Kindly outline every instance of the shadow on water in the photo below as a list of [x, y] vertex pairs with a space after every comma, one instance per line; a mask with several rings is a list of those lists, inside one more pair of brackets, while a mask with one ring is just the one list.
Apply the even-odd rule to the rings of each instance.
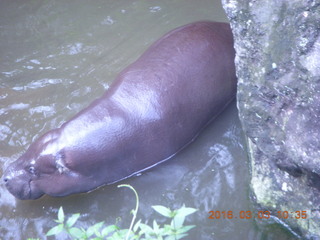
[[[129, 0], [71, 1], [7, 1], [0, 1], [0, 153], [1, 175], [6, 164], [14, 160], [38, 137], [47, 131], [60, 125], [103, 93], [117, 74], [126, 66], [133, 61], [154, 41], [171, 29], [193, 21], [206, 19], [220, 21], [226, 21], [220, 2], [213, 0], [194, 0], [136, 1]], [[209, 211], [231, 211], [235, 212], [251, 210], [248, 185], [249, 177], [245, 147], [235, 104], [235, 102], [205, 130], [197, 140], [170, 160], [138, 176], [122, 181], [135, 187], [140, 197], [140, 207], [138, 218], [149, 220], [159, 216], [152, 211], [151, 206], [160, 204], [172, 208], [178, 208], [183, 204], [200, 210], [187, 220], [197, 226], [187, 239], [292, 239], [278, 227], [271, 230], [261, 230], [257, 228], [253, 219], [209, 219]], [[131, 219], [130, 211], [135, 205], [133, 193], [127, 189], [119, 189], [114, 185], [102, 187], [88, 194], [80, 194], [62, 198], [53, 198], [46, 196], [36, 201], [20, 201], [11, 196], [0, 182], [0, 239], [26, 239], [31, 236], [45, 239], [45, 232], [53, 226], [59, 206], [63, 206], [66, 214], [82, 212], [79, 224], [84, 227], [103, 220], [112, 225], [119, 216], [121, 226], [128, 227]]]

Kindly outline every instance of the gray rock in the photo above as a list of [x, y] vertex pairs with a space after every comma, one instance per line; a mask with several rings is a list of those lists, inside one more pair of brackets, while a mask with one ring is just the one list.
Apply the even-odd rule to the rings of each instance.
[[[258, 209], [271, 211], [272, 219], [283, 224], [295, 234], [307, 239], [320, 239], [320, 0], [223, 0], [223, 4], [231, 24], [235, 39], [236, 59], [236, 65], [238, 80], [238, 90], [237, 97], [239, 114], [247, 140], [251, 171], [251, 182], [252, 198]], [[289, 218], [285, 218], [288, 211]]]

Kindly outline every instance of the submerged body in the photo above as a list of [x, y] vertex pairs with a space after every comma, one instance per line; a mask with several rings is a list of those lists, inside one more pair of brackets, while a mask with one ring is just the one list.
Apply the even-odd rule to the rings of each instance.
[[234, 65], [234, 54], [232, 34], [229, 25], [224, 23], [204, 22], [197, 22], [173, 30], [153, 44], [139, 59], [122, 71], [102, 97], [96, 100], [59, 128], [51, 130], [30, 145], [29, 149], [17, 160], [9, 165], [4, 174], [4, 180], [9, 191], [19, 199], [36, 199], [45, 194], [53, 196], [65, 196], [73, 193], [86, 192], [105, 184], [113, 183], [150, 167], [169, 158], [190, 143], [209, 122], [222, 111], [235, 96], [236, 90], [236, 79]]

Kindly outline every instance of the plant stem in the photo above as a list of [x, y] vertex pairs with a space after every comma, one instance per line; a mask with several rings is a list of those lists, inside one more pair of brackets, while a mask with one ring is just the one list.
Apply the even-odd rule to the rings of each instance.
[[133, 217], [127, 234], [126, 239], [127, 240], [129, 239], [129, 236], [131, 231], [133, 227], [133, 225], [135, 221], [139, 206], [139, 197], [137, 192], [131, 185], [127, 184], [122, 184], [117, 186], [118, 188], [122, 187], [126, 187], [131, 189], [134, 193], [136, 198], [136, 205], [135, 209], [133, 213]]

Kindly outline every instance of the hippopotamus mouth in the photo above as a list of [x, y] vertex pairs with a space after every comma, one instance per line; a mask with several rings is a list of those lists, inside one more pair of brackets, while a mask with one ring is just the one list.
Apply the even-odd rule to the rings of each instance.
[[24, 184], [26, 185], [22, 187], [20, 192], [19, 192], [17, 197], [22, 200], [29, 199], [30, 199], [31, 195], [31, 188], [30, 183], [31, 185], [31, 180], [29, 180], [27, 184]]
[[6, 182], [6, 186], [9, 192], [17, 198], [22, 200], [29, 199], [30, 199], [31, 195], [30, 181], [25, 184], [24, 185], [19, 187], [17, 186], [13, 186], [12, 184], [8, 184], [8, 181], [4, 181]]
[[33, 183], [34, 181], [31, 179], [28, 184], [28, 192], [29, 192], [27, 200], [28, 199], [37, 199], [44, 195], [44, 193], [38, 190], [37, 192], [35, 189], [35, 187]]
[[23, 200], [32, 199], [36, 199], [42, 196], [44, 194], [39, 191], [37, 191], [35, 187], [32, 179], [30, 179], [27, 181], [25, 181], [16, 177], [10, 178], [6, 177], [5, 180], [4, 178], [5, 184], [10, 193], [14, 195], [17, 198]]

